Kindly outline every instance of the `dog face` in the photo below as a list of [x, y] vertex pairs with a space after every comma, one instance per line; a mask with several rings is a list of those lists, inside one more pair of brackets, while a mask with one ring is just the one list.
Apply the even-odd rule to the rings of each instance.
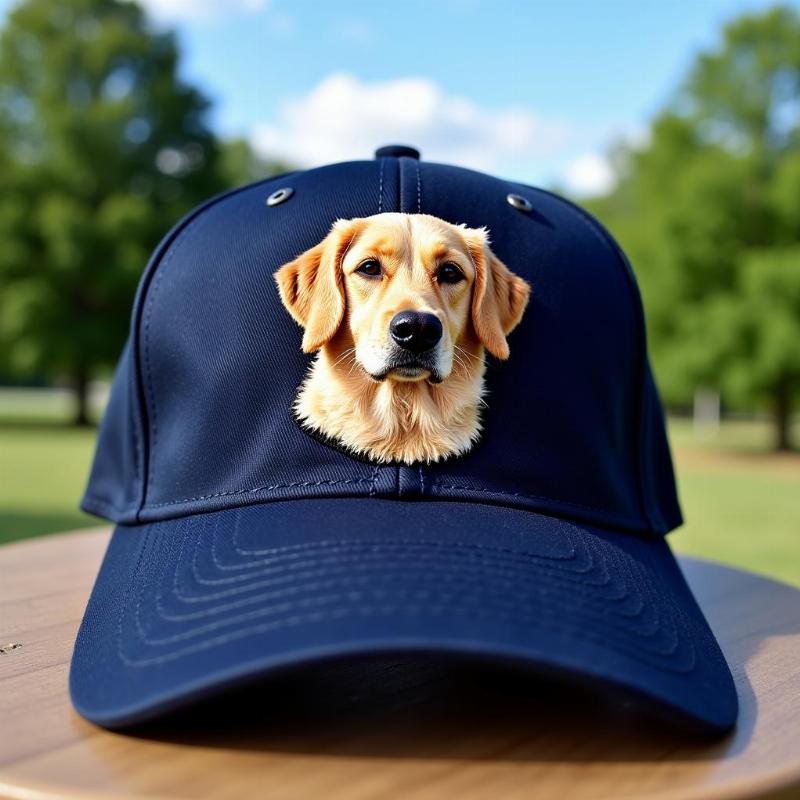
[[502, 360], [510, 354], [505, 336], [519, 323], [528, 299], [529, 287], [492, 253], [485, 230], [453, 225], [430, 215], [388, 213], [336, 222], [324, 240], [278, 270], [276, 277], [282, 301], [295, 320], [304, 327], [303, 351], [313, 352], [338, 339], [340, 347], [343, 333], [359, 367], [374, 381], [423, 382], [437, 385], [447, 380], [456, 365], [484, 348]]

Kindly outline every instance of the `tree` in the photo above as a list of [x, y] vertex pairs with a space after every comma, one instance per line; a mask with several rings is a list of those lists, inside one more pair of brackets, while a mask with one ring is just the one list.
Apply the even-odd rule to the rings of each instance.
[[28, 373], [68, 376], [77, 391], [77, 423], [87, 422], [86, 388], [91, 376], [115, 362], [126, 335], [133, 292], [150, 253], [169, 225], [205, 197], [226, 187], [218, 166], [218, 146], [205, 122], [208, 100], [177, 77], [178, 50], [172, 34], [151, 32], [138, 5], [110, 0], [26, 0], [11, 11], [0, 37], [0, 169], [4, 178], [0, 206], [0, 347], [6, 352], [7, 368]]
[[696, 386], [718, 387], [729, 402], [736, 404], [770, 403], [775, 425], [775, 447], [790, 448], [789, 416], [800, 391], [800, 15], [793, 9], [778, 6], [760, 15], [742, 17], [725, 28], [719, 49], [699, 56], [680, 92], [653, 124], [648, 143], [638, 148], [622, 148], [617, 158], [619, 181], [614, 193], [593, 203], [593, 208], [620, 238], [638, 273], [647, 312], [649, 341], [659, 382], [668, 401], [687, 402]]

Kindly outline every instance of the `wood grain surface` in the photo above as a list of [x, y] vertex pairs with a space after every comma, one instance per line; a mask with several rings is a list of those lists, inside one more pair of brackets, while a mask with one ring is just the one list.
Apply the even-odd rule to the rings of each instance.
[[0, 796], [24, 799], [66, 797], [277, 798], [430, 800], [493, 798], [800, 798], [800, 592], [785, 585], [711, 563], [687, 559], [681, 564], [732, 665], [743, 707], [736, 733], [721, 741], [707, 742], [650, 720], [626, 704], [541, 679], [483, 666], [414, 659], [365, 660], [334, 668], [304, 670], [204, 704], [129, 735], [106, 732], [87, 723], [72, 710], [67, 693], [68, 665], [75, 633], [110, 533], [107, 528], [43, 538], [0, 548]]

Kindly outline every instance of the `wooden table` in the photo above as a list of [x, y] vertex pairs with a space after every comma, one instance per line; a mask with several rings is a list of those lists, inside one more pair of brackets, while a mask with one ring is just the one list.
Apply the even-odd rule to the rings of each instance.
[[370, 662], [287, 677], [196, 708], [131, 736], [106, 732], [87, 723], [72, 710], [67, 695], [68, 664], [75, 633], [110, 530], [94, 529], [0, 547], [0, 796], [15, 798], [92, 797], [305, 798], [504, 799], [509, 798], [800, 798], [800, 592], [785, 585], [711, 563], [684, 558], [684, 570], [725, 651], [737, 681], [742, 709], [737, 732], [722, 741], [704, 742], [644, 719], [625, 706], [508, 673], [430, 661]]

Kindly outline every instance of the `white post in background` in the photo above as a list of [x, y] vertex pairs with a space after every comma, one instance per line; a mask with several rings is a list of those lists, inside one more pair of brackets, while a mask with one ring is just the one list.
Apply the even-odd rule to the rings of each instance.
[[721, 406], [720, 394], [717, 390], [706, 388], [698, 388], [694, 393], [693, 414], [693, 428], [695, 435], [710, 438], [718, 434], [720, 426]]

